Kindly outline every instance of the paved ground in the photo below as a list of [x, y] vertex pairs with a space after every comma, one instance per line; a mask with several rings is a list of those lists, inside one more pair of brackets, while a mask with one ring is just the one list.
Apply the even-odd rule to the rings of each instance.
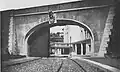
[[2, 72], [52, 72], [57, 70], [58, 67], [59, 69], [59, 63], [60, 65], [61, 61], [60, 59], [39, 59], [37, 60], [36, 60], [24, 63], [11, 66], [4, 67], [2, 70]]
[[[80, 57], [72, 57], [72, 59], [74, 59], [77, 60], [77, 62], [79, 62], [79, 64], [83, 65], [83, 67], [87, 65], [88, 67], [94, 68], [94, 67], [96, 67], [101, 69], [104, 69], [105, 70], [105, 72], [109, 72], [110, 70], [111, 72], [120, 72], [120, 69], [104, 64], [94, 61], [88, 59], [80, 58]], [[90, 70], [86, 68], [85, 69]], [[86, 65], [83, 64], [86, 64]], [[100, 72], [102, 72], [100, 71]], [[90, 66], [89, 65], [90, 65]], [[92, 67], [91, 66], [92, 66]]]
[[[20, 63], [13, 65], [8, 65], [7, 67], [7, 65], [2, 68], [2, 72], [109, 72], [111, 71], [107, 71], [101, 70], [102, 69], [96, 67], [91, 64], [86, 63], [82, 61], [75, 59], [74, 59], [77, 63], [78, 61], [78, 64], [69, 59], [65, 58], [38, 58], [38, 59], [26, 62]], [[80, 66], [78, 65], [79, 63], [80, 65]], [[80, 67], [81, 65], [82, 67], [82, 68]]]
[[3, 61], [2, 63], [2, 67], [9, 66], [9, 65], [13, 65], [23, 63], [28, 61], [37, 60], [35, 59], [40, 59], [40, 57], [26, 57], [22, 58], [16, 59], [11, 59], [8, 61]]

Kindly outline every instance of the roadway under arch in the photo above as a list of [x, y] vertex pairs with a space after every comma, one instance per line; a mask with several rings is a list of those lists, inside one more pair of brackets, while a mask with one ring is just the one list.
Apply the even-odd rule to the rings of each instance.
[[40, 24], [34, 27], [26, 34], [25, 39], [25, 48], [27, 48], [27, 56], [40, 56], [44, 57], [45, 56], [46, 57], [47, 56], [48, 58], [49, 54], [49, 43], [50, 29], [52, 27], [57, 26], [72, 25], [76, 25], [81, 27], [87, 30], [91, 37], [92, 37], [91, 44], [92, 51], [94, 52], [94, 38], [93, 34], [91, 30], [88, 26], [81, 22], [75, 20], [69, 19], [57, 19], [57, 23], [49, 24], [49, 22], [47, 21]]

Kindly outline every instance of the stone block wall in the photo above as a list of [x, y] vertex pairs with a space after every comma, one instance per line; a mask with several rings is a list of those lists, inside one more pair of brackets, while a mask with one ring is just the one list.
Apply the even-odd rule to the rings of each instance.
[[[102, 37], [102, 36], [104, 29], [106, 20], [108, 13], [108, 9], [110, 8], [99, 8], [97, 9], [82, 10], [78, 11], [72, 11], [68, 12], [56, 13], [58, 19], [71, 19], [82, 22], [83, 23], [87, 25], [92, 31], [94, 35], [95, 41], [95, 52], [98, 52], [99, 50], [100, 44]], [[24, 38], [26, 33], [35, 26], [43, 22], [48, 21], [48, 15], [46, 14], [42, 14], [44, 15], [33, 15], [27, 16], [13, 17], [15, 18], [14, 21], [16, 22], [14, 22], [16, 26], [18, 46], [18, 48], [24, 51], [23, 47], [24, 49], [23, 43], [24, 45]]]
[[[103, 31], [104, 33], [105, 24], [107, 17], [109, 9], [109, 6], [104, 7], [92, 8], [88, 8], [91, 7], [96, 6], [109, 5], [113, 3], [113, 0], [108, 1], [106, 0], [99, 1], [99, 0], [96, 1], [92, 0], [89, 1], [87, 0], [83, 1], [71, 2], [69, 3], [57, 4], [43, 6], [30, 8], [23, 9], [13, 10], [13, 13], [14, 17], [13, 15], [14, 21], [13, 20], [14, 28], [13, 30], [15, 30], [14, 33], [16, 33], [16, 34], [13, 41], [16, 41], [17, 45], [16, 47], [17, 47], [21, 54], [23, 53], [24, 55], [24, 44], [25, 44], [24, 42], [25, 36], [29, 30], [33, 28], [35, 26], [42, 23], [43, 22], [48, 21], [48, 15], [47, 13], [50, 9], [57, 12], [55, 12], [56, 14], [58, 19], [60, 18], [65, 19], [63, 18], [67, 19], [71, 19], [82, 22], [83, 23], [87, 25], [92, 31], [94, 35], [95, 40], [95, 44], [94, 49], [96, 53], [99, 51], [100, 45], [102, 39]], [[75, 8], [81, 8], [80, 10], [73, 10], [71, 11], [72, 10], [66, 11], [58, 11], [61, 10], [73, 9]], [[37, 14], [33, 14], [37, 12], [40, 12], [40, 15], [39, 13]], [[6, 37], [6, 42], [8, 42], [8, 40]], [[9, 19], [7, 20], [10, 20], [10, 17], [8, 17]], [[5, 43], [3, 43], [7, 45], [9, 44]], [[85, 9], [81, 9], [83, 8], [87, 8]], [[8, 24], [11, 22], [6, 23]], [[28, 13], [33, 13], [31, 14]], [[28, 15], [25, 15], [26, 14]]]

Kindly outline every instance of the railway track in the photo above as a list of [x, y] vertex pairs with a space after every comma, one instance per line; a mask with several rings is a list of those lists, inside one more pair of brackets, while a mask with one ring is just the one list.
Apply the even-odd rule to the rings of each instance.
[[68, 59], [74, 62], [78, 68], [80, 68], [85, 72], [87, 72], [86, 69], [83, 68], [77, 61], [73, 59]]
[[73, 59], [65, 58], [67, 59], [63, 59], [59, 67], [56, 72], [87, 72], [78, 62]]
[[63, 64], [63, 59], [62, 62], [60, 65], [60, 66], [56, 72], [60, 72], [61, 69]]
[[41, 59], [35, 60], [28, 62], [27, 62], [20, 64], [6, 67], [2, 69], [2, 72], [108, 72], [110, 71], [106, 71], [100, 70], [100, 69], [96, 67], [91, 65], [91, 64], [86, 63], [83, 61], [75, 59], [65, 58], [43, 58]]

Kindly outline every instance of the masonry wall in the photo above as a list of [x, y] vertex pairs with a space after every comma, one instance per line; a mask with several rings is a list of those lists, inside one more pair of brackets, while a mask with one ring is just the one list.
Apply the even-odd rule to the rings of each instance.
[[2, 56], [1, 54], [2, 58], [2, 61], [4, 59], [8, 59], [8, 51], [7, 53], [8, 43], [9, 32], [9, 28], [10, 16], [9, 18], [11, 11], [4, 11], [2, 12], [1, 13], [1, 52]]
[[[104, 8], [90, 9], [86, 10], [82, 10], [74, 11], [64, 12], [56, 13], [58, 19], [59, 18], [72, 19], [78, 21], [79, 21], [87, 25], [92, 31], [94, 35], [95, 39], [95, 52], [98, 52], [100, 45], [101, 40], [104, 29], [105, 24], [108, 13], [108, 11], [109, 7], [106, 7]], [[40, 15], [36, 15], [24, 16], [14, 17], [15, 21], [14, 19], [15, 22], [14, 22], [16, 26], [17, 39], [18, 47], [21, 51], [24, 51], [24, 45], [23, 47], [24, 41], [24, 37], [27, 32], [32, 28], [37, 25], [45, 21], [48, 21], [48, 16], [47, 14], [44, 14]]]
[[120, 30], [119, 26], [120, 22], [120, 12], [119, 8], [120, 6], [120, 2], [116, 4], [115, 7], [116, 7], [115, 10], [115, 15], [113, 21], [113, 29], [111, 31], [110, 40], [111, 41], [107, 43], [109, 44], [107, 49], [108, 51], [108, 55], [115, 57], [120, 57], [120, 38], [119, 40], [120, 36]]
[[76, 1], [64, 3], [55, 4], [47, 5], [40, 6], [27, 8], [23, 9], [19, 9], [14, 11], [14, 13], [15, 15], [22, 14], [34, 13], [39, 12], [48, 12], [48, 10], [56, 11], [57, 10], [62, 10], [69, 9], [78, 8], [91, 7], [96, 6], [109, 5], [114, 4], [114, 0], [84, 0], [82, 1]]
[[[72, 9], [77, 8], [81, 8], [81, 10], [69, 11], [62, 11], [64, 12], [60, 11], [56, 12], [57, 18], [62, 18], [71, 19], [82, 22], [90, 27], [94, 35], [95, 39], [95, 52], [98, 52], [100, 45], [101, 40], [104, 29], [109, 7], [108, 6], [99, 8], [100, 7], [96, 8], [93, 7], [93, 6], [99, 6], [109, 5], [114, 3], [114, 0], [86, 0], [82, 1], [78, 1], [66, 3], [56, 4], [43, 6], [27, 8], [23, 9], [13, 10], [14, 20], [14, 22], [13, 22], [15, 26], [16, 30], [17, 31], [13, 31], [16, 33], [16, 37], [14, 37], [17, 41], [16, 47], [19, 49], [20, 53], [23, 53], [23, 55], [25, 50], [24, 46], [25, 42], [24, 44], [24, 38], [28, 31], [34, 27], [35, 26], [42, 23], [42, 22], [47, 21], [48, 21], [48, 10], [54, 10], [52, 11], [61, 10]], [[5, 34], [6, 37], [2, 39], [4, 39], [5, 40], [1, 40], [5, 42], [2, 42], [4, 47], [8, 45], [8, 32], [4, 32], [3, 35]], [[9, 22], [2, 25], [5, 26], [3, 27], [4, 29], [8, 29], [7, 24], [11, 22]], [[42, 14], [33, 14], [35, 13], [37, 12], [43, 12]], [[4, 22], [6, 22], [8, 21], [5, 21], [5, 16], [4, 18]], [[93, 8], [88, 8], [92, 6]], [[87, 9], [82, 9], [82, 8], [86, 8]], [[34, 13], [32, 14], [28, 14], [30, 13]], [[10, 18], [8, 17], [6, 17], [6, 18]], [[26, 14], [28, 15], [23, 15]], [[6, 26], [6, 28], [4, 27]], [[14, 39], [13, 41], [15, 41]], [[10, 16], [10, 13], [9, 14]]]
[[[114, 2], [114, 0], [86, 0], [82, 1], [77, 1], [68, 3], [56, 4], [43, 6], [27, 8], [23, 9], [13, 10], [12, 9], [14, 17], [14, 22], [13, 22], [15, 26], [16, 30], [15, 32], [17, 36], [16, 38], [17, 40], [17, 46], [20, 51], [20, 53], [24, 53], [24, 38], [27, 32], [35, 26], [42, 23], [42, 22], [47, 21], [48, 21], [48, 13], [47, 15], [48, 10], [54, 10], [52, 11], [61, 10], [77, 8], [82, 8], [80, 9], [82, 10], [68, 11], [64, 12], [60, 11], [56, 12], [57, 18], [62, 18], [71, 19], [82, 22], [90, 27], [94, 35], [95, 39], [95, 52], [98, 52], [100, 46], [101, 40], [103, 33], [107, 16], [108, 15], [108, 11], [109, 7], [108, 6], [99, 8], [82, 9], [83, 8], [91, 7], [96, 6], [100, 6], [113, 4]], [[8, 46], [8, 40], [10, 17], [11, 11], [3, 11], [1, 15], [2, 19], [2, 27], [1, 25], [2, 32], [1, 30], [2, 34], [1, 38], [2, 40], [2, 54], [6, 52], [5, 51]], [[45, 12], [41, 14], [29, 14], [30, 13], [35, 13], [38, 12]], [[20, 14], [27, 14], [29, 15], [21, 15], [20, 17]]]

